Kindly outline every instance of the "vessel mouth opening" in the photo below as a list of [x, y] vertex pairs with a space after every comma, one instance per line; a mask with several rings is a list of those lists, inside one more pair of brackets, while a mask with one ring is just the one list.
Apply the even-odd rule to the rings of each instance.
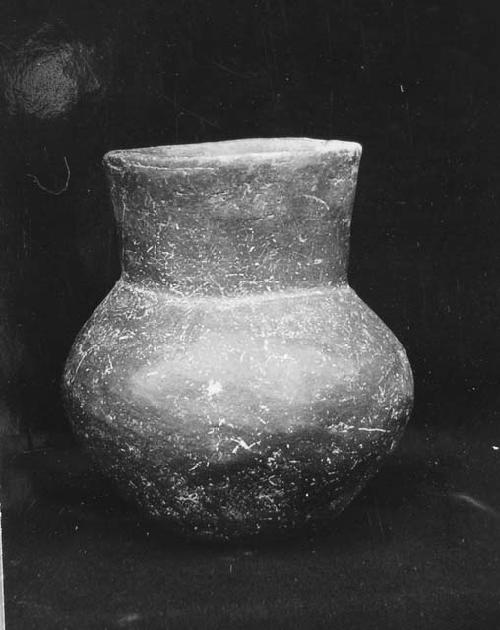
[[361, 153], [361, 147], [358, 143], [338, 140], [328, 140], [305, 138], [283, 137], [285, 138], [253, 138], [191, 144], [185, 144], [110, 151], [105, 157], [105, 160], [112, 163], [116, 160], [126, 164], [144, 166], [168, 166], [180, 161], [194, 161], [198, 162], [223, 161], [227, 159], [250, 158], [266, 160], [278, 156], [285, 156], [289, 155], [345, 152], [355, 154]]

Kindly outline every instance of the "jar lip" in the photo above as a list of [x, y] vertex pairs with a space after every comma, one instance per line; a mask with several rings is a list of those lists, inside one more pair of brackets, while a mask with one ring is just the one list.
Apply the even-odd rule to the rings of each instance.
[[246, 159], [258, 162], [264, 162], [282, 158], [302, 157], [328, 153], [336, 154], [340, 153], [361, 156], [362, 146], [356, 142], [337, 140], [330, 140], [300, 137], [275, 137], [273, 138], [250, 138], [201, 143], [170, 145], [128, 149], [114, 150], [107, 153], [104, 157], [104, 162], [110, 165], [154, 167], [175, 167], [182, 163], [195, 163], [200, 164], [219, 163], [236, 159]]

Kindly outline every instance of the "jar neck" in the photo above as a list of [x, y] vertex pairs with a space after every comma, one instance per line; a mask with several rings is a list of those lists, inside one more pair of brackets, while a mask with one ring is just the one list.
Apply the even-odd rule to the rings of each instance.
[[360, 153], [337, 152], [324, 154], [286, 155], [278, 159], [254, 160], [242, 155], [209, 163], [154, 165], [114, 159], [112, 154], [107, 155], [106, 162], [116, 219], [121, 231], [123, 273], [130, 281], [157, 286], [184, 294], [226, 295], [333, 285], [346, 281], [349, 241], [349, 229]]

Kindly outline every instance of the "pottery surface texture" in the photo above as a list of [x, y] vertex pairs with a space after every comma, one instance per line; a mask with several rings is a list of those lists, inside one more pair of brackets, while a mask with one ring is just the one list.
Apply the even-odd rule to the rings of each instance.
[[186, 537], [226, 540], [263, 534], [276, 535], [330, 522], [355, 496], [398, 442], [410, 413], [413, 395], [412, 375], [404, 349], [384, 323], [362, 302], [347, 283], [349, 231], [361, 146], [348, 142], [286, 138], [245, 140], [115, 151], [105, 157], [115, 215], [121, 234], [122, 276], [79, 334], [68, 359], [64, 376], [64, 392], [67, 409], [75, 430], [105, 474], [114, 480], [121, 492], [152, 517]]

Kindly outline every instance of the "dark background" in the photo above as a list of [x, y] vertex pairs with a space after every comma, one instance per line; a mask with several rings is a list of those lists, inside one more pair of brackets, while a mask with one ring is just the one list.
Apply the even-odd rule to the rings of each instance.
[[[0, 421], [4, 466], [4, 506], [20, 513], [38, 500], [32, 482], [7, 472], [14, 456], [72, 448], [72, 438], [59, 401], [59, 383], [65, 357], [77, 332], [120, 274], [113, 217], [101, 166], [102, 155], [110, 149], [264, 136], [302, 136], [356, 140], [364, 146], [352, 227], [350, 281], [356, 291], [390, 327], [406, 347], [415, 375], [416, 405], [411, 427], [399, 454], [402, 463], [413, 457], [426, 462], [425, 472], [411, 473], [409, 484], [432, 473], [443, 479], [449, 461], [469, 479], [491, 479], [494, 468], [486, 474], [458, 455], [473, 438], [488, 435], [488, 457], [498, 417], [499, 393], [499, 213], [500, 10], [496, 1], [431, 0], [216, 0], [37, 2], [4, 2], [0, 8]], [[54, 477], [65, 476], [63, 463]]]

